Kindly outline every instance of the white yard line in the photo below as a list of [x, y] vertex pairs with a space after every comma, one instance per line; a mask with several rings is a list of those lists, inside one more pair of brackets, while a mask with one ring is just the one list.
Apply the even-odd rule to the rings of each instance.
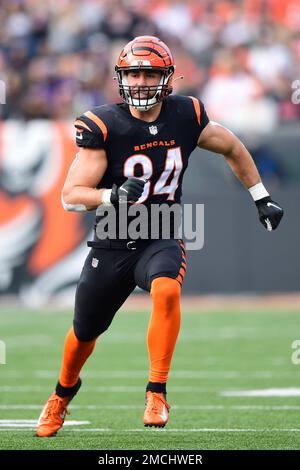
[[[251, 371], [221, 370], [223, 371], [203, 370], [178, 370], [173, 372], [172, 373], [172, 379], [179, 379], [184, 378], [193, 379], [203, 378], [220, 379], [228, 379], [243, 378], [247, 379], [260, 378], [278, 378], [278, 371], [263, 370]], [[83, 378], [104, 378], [147, 378], [148, 371], [144, 370], [114, 370], [110, 371], [104, 370], [99, 370], [97, 371], [85, 371], [82, 375]], [[30, 373], [16, 370], [11, 370], [5, 371], [5, 367], [1, 371], [1, 378], [7, 378], [33, 377], [41, 379], [48, 379], [57, 378], [58, 374], [58, 370], [37, 370]], [[280, 372], [280, 377], [295, 377], [297, 370], [293, 369], [293, 370]]]
[[[277, 432], [292, 433], [296, 433], [300, 432], [300, 428], [275, 428], [271, 429], [239, 428], [198, 428], [174, 429], [170, 428], [160, 429], [142, 428], [132, 429], [128, 429], [120, 430], [122, 429], [104, 428], [75, 428], [70, 430], [73, 432], [83, 432], [119, 434], [134, 433], [146, 432], [183, 433], [207, 433], [211, 432], [230, 433], [272, 433]], [[8, 427], [6, 428], [0, 428], [0, 432], [3, 431], [22, 431], [35, 430], [35, 427], [27, 427], [23, 429], [19, 427], [13, 429]]]
[[[241, 411], [245, 410], [250, 411], [300, 411], [300, 405], [228, 405], [230, 406], [222, 405], [173, 405], [172, 410], [197, 410], [210, 411], [233, 410]], [[102, 404], [96, 405], [82, 405], [70, 404], [70, 409], [74, 411], [78, 409], [91, 410], [139, 410], [144, 409], [144, 405], [106, 405]], [[44, 404], [40, 404], [16, 404], [0, 405], [0, 410], [40, 410]]]
[[[80, 393], [89, 393], [93, 392], [106, 393], [144, 393], [146, 389], [142, 386], [91, 386], [83, 387]], [[29, 386], [0, 386], [0, 392], [21, 393], [30, 392], [28, 393], [38, 392], [51, 391], [47, 385], [41, 386]], [[174, 386], [169, 388], [170, 392], [179, 393], [202, 393], [213, 390], [215, 390], [211, 388], [199, 387], [194, 387]]]
[[[263, 370], [246, 372], [245, 371], [227, 370], [220, 371], [202, 370], [177, 370], [172, 373], [172, 378], [176, 379], [185, 378], [191, 379], [204, 378], [220, 379], [235, 378], [243, 378], [247, 379], [260, 378], [267, 378], [278, 377], [278, 371]], [[82, 374], [83, 378], [143, 378], [147, 376], [147, 371], [143, 370], [123, 370], [109, 371], [102, 370], [98, 371], [87, 371]], [[34, 372], [34, 376], [41, 378], [56, 378], [58, 373], [57, 371], [43, 371], [39, 370]], [[293, 370], [280, 372], [280, 376], [289, 377], [295, 377], [297, 371], [294, 368]]]
[[300, 396], [300, 388], [292, 387], [288, 388], [274, 388], [264, 389], [244, 390], [240, 390], [224, 391], [220, 393], [221, 396], [228, 397], [296, 397]]
[[194, 429], [196, 428], [184, 429], [173, 429], [175, 428], [155, 429], [148, 428], [126, 429], [122, 430], [109, 428], [110, 429], [96, 428], [77, 429], [75, 428], [71, 431], [79, 432], [83, 432], [87, 431], [92, 432], [101, 432], [120, 433], [120, 434], [124, 433], [147, 432], [160, 432], [173, 433], [206, 432], [260, 432], [300, 432], [300, 428], [294, 429], [293, 428], [289, 429], [282, 428], [266, 429], [239, 428], [202, 428]]
[[[0, 422], [0, 429], [3, 428], [31, 428], [37, 424], [37, 418], [36, 420], [16, 419], [17, 420], [9, 419], [1, 419]], [[77, 421], [72, 420], [64, 422], [66, 423], [63, 424], [67, 426], [90, 425], [90, 421]]]
[[[264, 389], [244, 390], [246, 389], [219, 391], [218, 394], [224, 397], [296, 397], [300, 396], [300, 388], [291, 387], [289, 388], [274, 388]], [[144, 386], [87, 386], [82, 389], [80, 393], [89, 393], [93, 392], [102, 393], [144, 393]], [[43, 386], [29, 386], [0, 386], [0, 392], [21, 393], [25, 393], [44, 392], [49, 391], [49, 387], [45, 385]], [[168, 389], [170, 393], [200, 393], [211, 392], [215, 393], [220, 387], [204, 387], [182, 386], [172, 386]]]

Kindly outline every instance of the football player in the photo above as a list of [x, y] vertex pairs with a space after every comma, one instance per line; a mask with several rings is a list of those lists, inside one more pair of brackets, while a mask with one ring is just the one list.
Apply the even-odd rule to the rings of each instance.
[[[86, 112], [75, 120], [76, 141], [80, 149], [70, 169], [63, 189], [62, 200], [64, 208], [69, 211], [95, 210], [99, 207], [113, 207], [118, 212], [121, 207], [142, 204], [149, 208], [154, 204], [180, 204], [182, 181], [190, 155], [196, 146], [223, 155], [235, 174], [249, 191], [257, 207], [260, 220], [268, 231], [275, 230], [284, 214], [280, 205], [273, 201], [263, 184], [250, 154], [237, 137], [223, 126], [209, 120], [203, 102], [193, 97], [172, 95], [172, 81], [175, 67], [172, 53], [164, 42], [153, 36], [140, 36], [128, 43], [121, 52], [115, 69], [123, 103], [97, 107]], [[169, 405], [166, 398], [166, 386], [172, 357], [180, 327], [180, 302], [181, 288], [186, 271], [186, 257], [184, 243], [171, 234], [169, 239], [125, 239], [119, 236], [102, 239], [95, 230], [94, 240], [88, 243], [91, 248], [83, 267], [76, 291], [74, 321], [66, 337], [60, 374], [54, 391], [42, 410], [37, 427], [37, 436], [53, 436], [63, 424], [68, 404], [81, 387], [80, 371], [95, 347], [96, 339], [108, 329], [116, 313], [136, 286], [148, 291], [152, 297], [153, 308], [149, 323], [147, 339], [150, 366], [149, 379], [146, 389], [146, 404], [143, 420], [145, 426], [165, 426], [169, 418]], [[96, 228], [102, 216], [96, 216]]]

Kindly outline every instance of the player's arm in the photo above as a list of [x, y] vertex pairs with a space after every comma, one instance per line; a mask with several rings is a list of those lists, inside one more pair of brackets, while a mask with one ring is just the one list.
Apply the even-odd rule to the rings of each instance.
[[135, 178], [129, 178], [119, 187], [113, 183], [112, 188], [105, 188], [97, 189], [106, 171], [108, 164], [106, 149], [106, 142], [109, 130], [105, 123], [95, 109], [95, 112], [89, 111], [77, 118], [74, 124], [76, 131], [76, 144], [80, 149], [69, 170], [62, 192], [62, 203], [65, 210], [70, 211], [83, 212], [96, 209], [100, 205], [116, 205], [122, 202], [133, 202], [137, 201], [143, 192], [145, 181]]
[[199, 147], [223, 155], [234, 173], [248, 189], [258, 209], [260, 220], [267, 230], [274, 230], [279, 224], [283, 214], [283, 209], [270, 198], [269, 194], [262, 183], [259, 173], [253, 160], [250, 154], [241, 141], [230, 131], [221, 125], [214, 122], [210, 121], [206, 126], [201, 133], [197, 143]]
[[69, 170], [62, 192], [62, 203], [65, 210], [70, 211], [83, 212], [96, 209], [100, 205], [115, 205], [121, 202], [136, 202], [142, 194], [146, 180], [144, 179], [132, 177], [127, 179], [119, 188], [115, 183], [112, 188], [105, 188], [97, 189], [96, 187], [102, 179], [107, 167], [107, 159], [105, 149], [100, 149], [80, 148], [78, 153]]
[[198, 146], [204, 149], [223, 155], [234, 173], [248, 189], [253, 186], [261, 182], [261, 179], [255, 164], [250, 154], [241, 141], [230, 131], [224, 127], [212, 121], [210, 121], [200, 135], [198, 142]]
[[105, 149], [80, 148], [78, 153], [69, 170], [62, 192], [62, 202], [65, 209], [71, 211], [79, 211], [79, 212], [96, 209], [99, 205], [103, 203], [103, 194], [106, 189], [97, 189], [96, 186], [101, 180], [107, 168], [107, 161]]

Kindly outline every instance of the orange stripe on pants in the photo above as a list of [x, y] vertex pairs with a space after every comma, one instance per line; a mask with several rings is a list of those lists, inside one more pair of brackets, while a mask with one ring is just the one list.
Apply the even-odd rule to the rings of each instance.
[[179, 283], [174, 279], [166, 277], [160, 277], [153, 280], [151, 286], [151, 294], [153, 302], [153, 308], [149, 323], [147, 340], [150, 365], [149, 381], [154, 382], [166, 383], [167, 382], [171, 361], [180, 327], [180, 300], [181, 288]]

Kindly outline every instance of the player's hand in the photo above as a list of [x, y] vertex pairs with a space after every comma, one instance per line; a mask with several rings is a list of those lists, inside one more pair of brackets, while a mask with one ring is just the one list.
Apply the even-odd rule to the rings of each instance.
[[283, 209], [281, 208], [279, 204], [275, 202], [268, 196], [254, 202], [258, 209], [259, 217], [260, 221], [268, 231], [275, 230], [279, 224], [284, 213]]
[[141, 196], [144, 190], [144, 186], [148, 180], [145, 178], [129, 177], [119, 188], [115, 183], [112, 188], [110, 200], [113, 205], [116, 205], [120, 203], [136, 202]]

